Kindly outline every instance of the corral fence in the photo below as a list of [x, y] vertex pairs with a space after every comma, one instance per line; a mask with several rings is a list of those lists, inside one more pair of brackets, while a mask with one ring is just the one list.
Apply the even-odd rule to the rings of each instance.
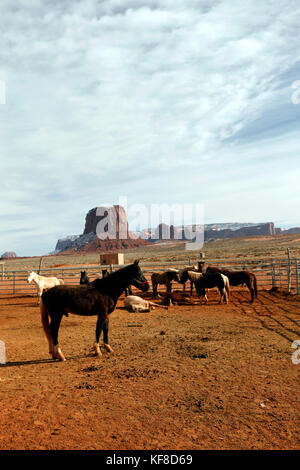
[[[259, 289], [270, 289], [273, 287], [279, 287], [300, 294], [300, 259], [292, 259], [288, 257], [287, 259], [248, 259], [193, 259], [189, 258], [183, 261], [169, 262], [162, 262], [140, 263], [141, 268], [146, 278], [150, 282], [152, 273], [166, 270], [169, 268], [176, 268], [181, 269], [187, 266], [196, 264], [199, 261], [205, 262], [204, 269], [209, 265], [234, 270], [248, 270], [254, 273], [257, 278], [257, 284]], [[53, 276], [63, 280], [66, 285], [78, 285], [80, 281], [80, 275], [81, 271], [86, 271], [90, 279], [93, 280], [98, 277], [102, 277], [102, 270], [107, 269], [110, 273], [125, 266], [123, 265], [100, 265], [96, 266], [67, 267], [51, 268], [43, 268], [37, 271], [41, 276], [51, 277]], [[3, 269], [0, 273], [0, 296], [15, 295], [28, 295], [36, 293], [36, 287], [34, 283], [28, 285], [27, 280], [30, 270], [7, 270]], [[174, 283], [174, 289], [184, 289], [181, 284]], [[159, 288], [165, 290], [164, 285]]]

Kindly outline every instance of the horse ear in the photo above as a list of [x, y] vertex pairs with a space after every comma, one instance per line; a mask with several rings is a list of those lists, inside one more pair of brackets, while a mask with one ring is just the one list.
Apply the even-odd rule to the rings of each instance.
[[134, 263], [136, 265], [138, 265], [140, 260], [135, 260]]

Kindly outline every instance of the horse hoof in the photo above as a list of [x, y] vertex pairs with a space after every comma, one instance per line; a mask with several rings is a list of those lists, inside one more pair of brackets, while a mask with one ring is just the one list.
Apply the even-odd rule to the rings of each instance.
[[66, 360], [62, 353], [55, 353], [51, 355], [53, 356], [52, 357], [54, 360], [57, 359], [62, 362], [66, 361]]
[[102, 355], [99, 344], [97, 343], [96, 342], [94, 346], [95, 356], [101, 357]]
[[66, 361], [66, 360], [60, 348], [55, 346], [54, 351], [52, 354], [52, 357], [53, 359], [57, 359], [61, 361]]
[[107, 352], [113, 353], [114, 352], [110, 345], [105, 343], [104, 342], [104, 347]]

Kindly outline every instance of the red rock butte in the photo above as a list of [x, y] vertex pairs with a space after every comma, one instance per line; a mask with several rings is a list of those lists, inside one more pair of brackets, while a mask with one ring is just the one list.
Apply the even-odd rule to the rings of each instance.
[[[125, 209], [118, 205], [106, 207], [96, 207], [88, 211], [85, 220], [85, 226], [83, 234], [79, 236], [71, 236], [57, 241], [56, 250], [62, 253], [73, 253], [78, 252], [82, 253], [91, 252], [109, 252], [120, 251], [150, 244], [150, 242], [141, 238], [138, 238], [128, 231], [128, 224]], [[99, 238], [99, 224], [104, 218], [106, 223], [101, 228], [102, 238]], [[112, 238], [107, 231], [107, 238], [105, 238], [105, 232], [113, 227], [113, 236]]]

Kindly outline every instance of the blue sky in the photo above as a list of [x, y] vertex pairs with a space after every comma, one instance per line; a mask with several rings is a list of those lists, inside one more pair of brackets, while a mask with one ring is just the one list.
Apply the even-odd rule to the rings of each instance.
[[205, 222], [258, 222], [273, 221], [279, 225], [300, 225], [299, 204], [299, 128], [300, 106], [292, 103], [292, 83], [300, 78], [300, 2], [291, 0], [239, 1], [163, 0], [86, 0], [82, 1], [2, 0], [0, 4], [1, 25], [0, 78], [6, 85], [6, 104], [0, 104], [1, 203], [0, 253], [13, 250], [20, 255], [37, 255], [52, 251], [58, 238], [83, 232], [86, 211], [98, 205], [118, 203], [119, 196], [128, 196], [128, 204], [199, 203], [204, 204]]

